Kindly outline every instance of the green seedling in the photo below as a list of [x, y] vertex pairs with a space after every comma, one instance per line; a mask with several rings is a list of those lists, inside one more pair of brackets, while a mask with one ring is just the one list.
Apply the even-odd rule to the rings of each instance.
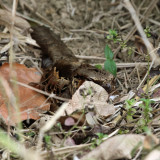
[[128, 47], [127, 44], [127, 42], [123, 40], [122, 36], [120, 36], [116, 30], [112, 29], [111, 30], [110, 28], [109, 33], [106, 37], [106, 39], [115, 43], [118, 43], [121, 47], [121, 49], [127, 48], [129, 57], [131, 55], [133, 51], [132, 52], [133, 48], [132, 47]]
[[26, 133], [25, 134], [25, 135], [31, 137], [35, 136], [35, 132], [31, 131]]
[[[138, 120], [137, 125], [138, 127], [136, 131], [138, 132], [136, 133], [146, 132], [144, 133], [148, 133], [150, 132], [150, 128], [149, 130], [148, 126], [151, 121], [151, 113], [152, 109], [151, 104], [155, 102], [149, 99], [141, 98], [143, 99], [139, 99], [142, 101], [142, 105], [141, 103], [140, 106], [142, 110], [142, 117]], [[135, 115], [136, 111], [135, 107], [134, 109], [133, 107], [136, 102], [134, 99], [130, 99], [132, 100], [127, 100], [126, 103], [125, 107], [127, 111], [127, 115], [126, 118], [128, 122], [134, 121], [133, 120], [133, 116]]]
[[98, 146], [103, 142], [103, 138], [108, 137], [108, 135], [101, 133], [96, 133], [97, 137], [96, 139], [95, 136], [92, 140], [92, 142], [91, 149], [92, 149]]
[[126, 129], [119, 129], [118, 134], [125, 134], [129, 133], [129, 130], [128, 129], [124, 130]]
[[114, 56], [113, 52], [111, 50], [108, 45], [106, 45], [105, 50], [105, 54], [106, 60], [104, 64], [104, 69], [108, 71], [113, 75], [116, 76], [117, 72], [117, 67], [115, 61], [113, 60]]
[[128, 55], [131, 56], [133, 52], [132, 48], [130, 47], [128, 47]]
[[151, 28], [150, 27], [146, 27], [144, 30], [145, 33], [148, 39], [149, 38], [151, 37]]
[[147, 99], [141, 98], [143, 99], [139, 99], [143, 102], [140, 106], [142, 109], [142, 116], [138, 122], [137, 124], [138, 126], [137, 133], [146, 132], [144, 133], [148, 133], [150, 132], [150, 128], [149, 130], [148, 126], [151, 121], [151, 115], [152, 109], [151, 104], [155, 102], [149, 99]]
[[121, 43], [119, 44], [123, 47], [126, 46], [126, 42], [124, 42], [122, 38], [119, 36], [117, 31], [113, 29], [114, 30], [110, 29], [109, 32], [109, 33], [106, 37], [107, 39], [114, 42], [115, 43]]
[[142, 126], [146, 127], [144, 126], [148, 126], [149, 122], [151, 122], [150, 116], [151, 114], [152, 109], [151, 104], [152, 103], [153, 103], [155, 102], [149, 99], [147, 99], [141, 98], [143, 99], [139, 99], [143, 102], [140, 106], [142, 109], [142, 117], [140, 121], [142, 125]]
[[44, 140], [48, 147], [51, 145], [51, 136], [45, 135], [44, 138]]
[[115, 43], [119, 41], [121, 39], [118, 39], [118, 34], [116, 30], [114, 30], [110, 29], [109, 32], [109, 34], [105, 37], [109, 40], [111, 40]]
[[126, 117], [127, 121], [132, 121], [133, 120], [133, 116], [136, 112], [136, 109], [134, 108], [133, 107], [136, 102], [134, 99], [130, 99], [132, 100], [127, 100], [126, 103], [126, 107], [125, 105], [127, 112], [127, 116]]
[[56, 125], [61, 132], [65, 132], [63, 129], [63, 128], [60, 122], [59, 121]]
[[102, 70], [102, 65], [98, 64], [94, 66], [96, 67], [96, 68], [100, 70]]

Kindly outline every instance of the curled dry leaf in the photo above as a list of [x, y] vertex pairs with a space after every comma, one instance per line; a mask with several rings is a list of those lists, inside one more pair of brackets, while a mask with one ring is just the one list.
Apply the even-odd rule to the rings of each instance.
[[84, 109], [84, 108], [95, 109], [97, 115], [101, 116], [106, 117], [115, 113], [115, 109], [113, 105], [107, 103], [108, 98], [108, 94], [104, 88], [95, 83], [91, 81], [85, 81], [79, 88], [75, 93], [72, 98], [73, 99], [68, 102], [68, 108], [67, 106], [66, 112], [68, 115], [72, 114], [74, 111]]
[[89, 153], [80, 159], [83, 160], [93, 159], [96, 160], [109, 160], [120, 159], [125, 158], [130, 159], [132, 158], [131, 153], [134, 149], [138, 149], [140, 147], [140, 143], [142, 147], [142, 145], [145, 137], [141, 135], [131, 134], [127, 134], [129, 135], [118, 135], [107, 140], [100, 145], [100, 146], [93, 150]]
[[75, 146], [76, 145], [74, 140], [70, 137], [69, 137], [65, 140], [64, 145], [65, 146]]
[[159, 160], [160, 158], [160, 150], [156, 149], [154, 150], [148, 154], [148, 156], [143, 160]]
[[149, 135], [145, 137], [143, 147], [144, 145], [144, 149], [150, 150], [154, 148], [155, 146], [159, 144], [159, 139], [154, 135]]
[[135, 44], [137, 48], [138, 52], [139, 53], [143, 55], [143, 54], [147, 54], [147, 49], [144, 43], [142, 38], [140, 37], [141, 36], [135, 35]]
[[38, 130], [42, 128], [47, 122], [51, 120], [52, 116], [50, 115], [44, 114], [46, 115], [42, 115], [44, 116], [39, 118], [41, 119], [37, 119], [32, 125], [31, 124], [29, 128], [31, 129], [35, 128], [33, 129], [38, 129]]
[[160, 124], [160, 115], [156, 116], [152, 121], [152, 125], [157, 126], [159, 126]]
[[102, 125], [101, 124], [98, 124], [94, 125], [94, 126], [91, 131], [92, 134], [94, 135], [98, 133], [108, 134], [109, 132], [110, 130], [111, 132], [111, 127]]
[[160, 97], [160, 88], [158, 88], [153, 92], [152, 97], [155, 98]]
[[113, 104], [111, 104], [105, 103], [107, 104], [103, 103], [100, 103], [99, 106], [96, 106], [96, 113], [100, 116], [105, 118], [109, 116], [114, 114], [115, 113], [115, 109]]
[[94, 114], [92, 113], [94, 112], [89, 112], [84, 116], [86, 116], [86, 120], [89, 125], [92, 126], [94, 126], [99, 123], [97, 121]]
[[[7, 124], [14, 125], [20, 121], [22, 121], [28, 119], [36, 119], [40, 118], [40, 113], [44, 113], [45, 111], [49, 110], [50, 106], [46, 102], [46, 98], [42, 95], [28, 88], [18, 85], [16, 87], [16, 92], [14, 92], [12, 88], [15, 87], [10, 81], [9, 74], [10, 71], [8, 62], [7, 64], [6, 62], [1, 68], [0, 66], [0, 73], [3, 78], [7, 81], [11, 90], [14, 94], [15, 95], [17, 95], [19, 113], [16, 112], [15, 106], [6, 105], [8, 101], [9, 103], [9, 98], [7, 97], [6, 99], [6, 93], [5, 93], [7, 90], [6, 86], [0, 85], [2, 86], [0, 90], [0, 113], [1, 117], [6, 123]], [[13, 65], [13, 73], [17, 80], [18, 81], [25, 84], [29, 84], [31, 82], [36, 82], [36, 83], [40, 81], [41, 77], [40, 73], [34, 68], [28, 68], [23, 65], [15, 63]]]
[[54, 134], [51, 136], [51, 140], [54, 145], [58, 147], [60, 147], [63, 141], [63, 139], [61, 139], [59, 135]]

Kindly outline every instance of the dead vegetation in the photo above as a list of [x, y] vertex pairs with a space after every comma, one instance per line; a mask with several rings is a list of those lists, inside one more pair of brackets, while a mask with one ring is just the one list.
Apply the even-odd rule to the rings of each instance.
[[[159, 21], [160, 5], [160, 0], [149, 1], [151, 0], [124, 0], [120, 1], [98, 0], [61, 0], [57, 1], [53, 0], [18, 0], [9, 1], [1, 0], [0, 7], [0, 61], [2, 66], [0, 68], [0, 108], [1, 128], [0, 137], [1, 151], [0, 155], [1, 159], [31, 159], [35, 160], [44, 159], [64, 159], [68, 160], [73, 159], [80, 159], [84, 160], [93, 159], [103, 159], [107, 160], [116, 159], [131, 159], [138, 160], [143, 159], [148, 160], [160, 159], [159, 142], [160, 134], [159, 130], [160, 120], [159, 100], [160, 93], [159, 86], [159, 68], [160, 62], [159, 53], [160, 25]], [[110, 47], [114, 54], [114, 60], [117, 66], [117, 76], [115, 77], [105, 70], [96, 68], [95, 65], [100, 64], [104, 68], [105, 56], [104, 51], [106, 44]]]

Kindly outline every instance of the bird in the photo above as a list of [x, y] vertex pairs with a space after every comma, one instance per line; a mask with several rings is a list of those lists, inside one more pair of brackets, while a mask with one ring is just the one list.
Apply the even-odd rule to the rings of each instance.
[[42, 51], [43, 58], [42, 59], [43, 67], [50, 70], [54, 68], [59, 72], [59, 76], [62, 77], [69, 79], [73, 79], [73, 77], [78, 77], [84, 80], [89, 80], [101, 85], [106, 89], [109, 89], [111, 85], [110, 82], [112, 81], [113, 77], [110, 73], [102, 69], [102, 70], [97, 69], [96, 67], [85, 63], [79, 62], [79, 60], [74, 54], [60, 38], [60, 36], [59, 36], [52, 31], [49, 27], [44, 26], [40, 26], [38, 25], [39, 26], [34, 26], [32, 27], [33, 31], [31, 34], [32, 38], [35, 39], [37, 43], [40, 47]]

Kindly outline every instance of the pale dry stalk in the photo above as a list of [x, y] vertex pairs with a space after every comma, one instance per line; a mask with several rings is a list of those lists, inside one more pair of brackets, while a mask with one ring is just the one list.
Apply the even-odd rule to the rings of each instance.
[[158, 57], [158, 55], [154, 52], [156, 51], [153, 46], [149, 41], [147, 38], [146, 33], [145, 35], [144, 30], [142, 26], [138, 16], [135, 10], [129, 0], [124, 0], [125, 7], [128, 9], [137, 28], [137, 29], [141, 36], [148, 51], [154, 64], [152, 65], [156, 66], [160, 65], [160, 57]]

